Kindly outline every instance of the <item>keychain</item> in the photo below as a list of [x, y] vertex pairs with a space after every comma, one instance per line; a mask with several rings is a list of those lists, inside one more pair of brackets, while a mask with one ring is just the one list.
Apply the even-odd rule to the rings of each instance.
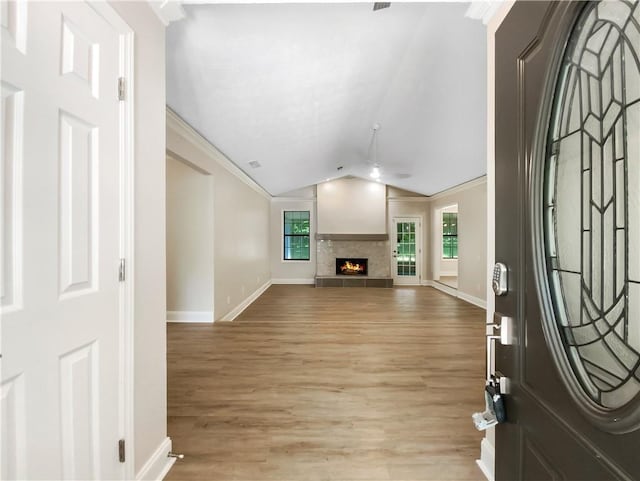
[[490, 383], [485, 387], [485, 391], [490, 404], [490, 407], [493, 412], [498, 423], [506, 422], [506, 414], [503, 395], [500, 392], [500, 387], [499, 383]]
[[481, 431], [501, 423], [506, 422], [506, 413], [503, 395], [500, 390], [499, 378], [492, 376], [492, 378], [485, 387], [485, 412], [474, 413], [472, 416], [476, 429]]

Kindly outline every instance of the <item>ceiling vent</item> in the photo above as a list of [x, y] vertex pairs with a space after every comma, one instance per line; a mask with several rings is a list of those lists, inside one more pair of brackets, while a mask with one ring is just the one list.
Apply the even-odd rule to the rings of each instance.
[[261, 166], [261, 164], [257, 161], [253, 160], [255, 161], [252, 161], [248, 162], [249, 166], [253, 168], [254, 169], [260, 168]]
[[375, 2], [373, 6], [373, 11], [381, 10], [382, 9], [389, 8], [391, 4], [391, 2]]

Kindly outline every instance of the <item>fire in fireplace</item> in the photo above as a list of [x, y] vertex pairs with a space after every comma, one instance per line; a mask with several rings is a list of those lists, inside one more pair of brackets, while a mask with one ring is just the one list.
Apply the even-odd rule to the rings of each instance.
[[367, 275], [367, 269], [368, 259], [364, 258], [336, 258], [336, 275]]

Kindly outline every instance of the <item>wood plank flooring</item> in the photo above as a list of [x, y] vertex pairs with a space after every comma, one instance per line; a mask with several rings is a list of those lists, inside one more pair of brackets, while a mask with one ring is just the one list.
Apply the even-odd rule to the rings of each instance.
[[315, 288], [308, 286], [272, 286], [233, 323], [168, 325], [168, 428], [174, 451], [185, 454], [185, 459], [176, 463], [167, 480], [484, 480], [475, 464], [482, 435], [473, 428], [470, 414], [483, 408], [484, 342], [484, 311], [429, 287], [382, 289], [348, 288]]

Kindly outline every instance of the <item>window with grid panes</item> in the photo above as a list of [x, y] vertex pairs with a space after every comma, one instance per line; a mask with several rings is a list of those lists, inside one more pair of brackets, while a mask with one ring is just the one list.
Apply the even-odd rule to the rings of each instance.
[[310, 260], [310, 211], [284, 211], [283, 216], [284, 224], [283, 240], [283, 260]]
[[444, 259], [458, 259], [458, 244], [457, 221], [457, 213], [442, 213], [442, 230], [443, 234], [442, 243], [443, 241], [442, 250]]

